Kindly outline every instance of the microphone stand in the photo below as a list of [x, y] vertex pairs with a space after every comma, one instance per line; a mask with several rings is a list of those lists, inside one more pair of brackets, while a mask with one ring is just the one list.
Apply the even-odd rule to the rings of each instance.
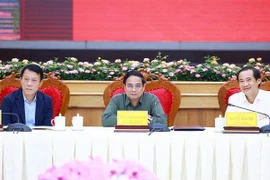
[[253, 112], [266, 116], [269, 120], [269, 124], [262, 127], [259, 129], [266, 129], [267, 135], [267, 137], [269, 137], [270, 125], [270, 116], [268, 114], [253, 110], [242, 107], [229, 103], [228, 102], [228, 106], [230, 106], [242, 109]]
[[16, 116], [17, 120], [17, 123], [9, 124], [8, 124], [7, 128], [4, 129], [4, 131], [12, 131], [14, 134], [16, 131], [16, 135], [19, 132], [23, 131], [28, 132], [32, 131], [32, 129], [28, 126], [26, 124], [20, 123], [20, 121], [18, 120], [20, 120], [18, 115], [16, 113], [2, 112], [1, 113], [1, 117], [3, 113], [3, 115], [12, 115]]
[[157, 123], [158, 118], [158, 114], [157, 105], [159, 102], [160, 101], [156, 101], [154, 104], [153, 111], [157, 112], [156, 113], [155, 115], [156, 115], [153, 119], [157, 122], [153, 123], [153, 121], [150, 126], [150, 131], [148, 135], [150, 136], [153, 132], [166, 132], [170, 131], [170, 130], [167, 126], [160, 123]]

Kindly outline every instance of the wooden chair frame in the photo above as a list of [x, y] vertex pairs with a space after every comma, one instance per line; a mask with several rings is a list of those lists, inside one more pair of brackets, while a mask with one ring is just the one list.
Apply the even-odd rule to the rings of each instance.
[[[229, 81], [223, 84], [220, 88], [218, 92], [218, 101], [221, 112], [223, 117], [225, 116], [225, 113], [227, 108], [227, 104], [225, 103], [226, 93], [231, 89], [236, 88], [240, 88], [239, 85], [238, 81], [235, 79], [229, 79]], [[265, 90], [269, 91], [270, 89], [270, 83], [269, 78], [270, 76], [264, 72], [261, 72], [261, 79], [262, 81], [259, 88], [263, 90]]]
[[[181, 102], [181, 93], [179, 89], [168, 79], [160, 75], [156, 75], [152, 74], [151, 73], [144, 70], [139, 70], [139, 72], [143, 74], [144, 78], [147, 82], [146, 83], [145, 91], [163, 88], [167, 89], [172, 93], [173, 97], [172, 103], [173, 101], [172, 107], [170, 111], [169, 116], [167, 120], [168, 124], [168, 126], [173, 126], [174, 124], [174, 120], [179, 108], [179, 106]], [[105, 89], [103, 94], [103, 98], [105, 107], [109, 104], [110, 98], [113, 92], [118, 89], [120, 88], [124, 88], [123, 79], [124, 79], [124, 75], [123, 75], [119, 78], [115, 78], [113, 82], [108, 85]]]
[[[61, 92], [62, 96], [62, 101], [59, 114], [60, 112], [63, 116], [66, 112], [69, 104], [70, 98], [70, 92], [68, 87], [64, 82], [60, 80], [60, 77], [57, 77], [52, 74], [54, 73], [47, 73], [49, 74], [44, 73], [44, 78], [41, 85], [40, 89], [48, 87], [56, 87]], [[14, 87], [19, 88], [21, 87], [20, 78], [20, 73], [16, 73], [12, 72], [11, 75], [4, 77], [0, 82], [0, 92], [7, 87], [10, 86]], [[0, 99], [0, 104], [2, 104], [1, 100]]]

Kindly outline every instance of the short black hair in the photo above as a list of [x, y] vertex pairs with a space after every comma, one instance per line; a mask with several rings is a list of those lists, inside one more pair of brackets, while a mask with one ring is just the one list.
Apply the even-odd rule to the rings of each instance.
[[254, 67], [250, 66], [246, 66], [242, 68], [237, 74], [237, 80], [239, 80], [239, 74], [244, 71], [251, 70], [253, 71], [253, 75], [256, 80], [259, 80], [257, 79], [261, 78], [261, 74], [259, 70]]
[[134, 71], [131, 71], [127, 72], [125, 76], [124, 77], [123, 82], [126, 86], [126, 83], [127, 79], [131, 76], [136, 76], [140, 78], [141, 78], [142, 84], [143, 86], [146, 82], [146, 81], [143, 76], [140, 72], [136, 71], [132, 70]]
[[34, 64], [30, 64], [25, 66], [21, 69], [21, 77], [22, 77], [26, 69], [27, 69], [36, 73], [40, 75], [40, 82], [43, 78], [43, 72], [42, 68], [38, 65]]

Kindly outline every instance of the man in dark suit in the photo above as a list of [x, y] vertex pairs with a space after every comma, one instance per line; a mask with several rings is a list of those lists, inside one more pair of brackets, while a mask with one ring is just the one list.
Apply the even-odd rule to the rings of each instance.
[[22, 68], [21, 73], [21, 88], [15, 91], [3, 98], [2, 103], [2, 125], [6, 125], [19, 122], [25, 124], [29, 126], [41, 126], [39, 125], [47, 126], [51, 126], [51, 121], [53, 114], [53, 106], [51, 97], [48, 96], [38, 90], [42, 84], [43, 76], [43, 72], [40, 66], [35, 64], [31, 64]]

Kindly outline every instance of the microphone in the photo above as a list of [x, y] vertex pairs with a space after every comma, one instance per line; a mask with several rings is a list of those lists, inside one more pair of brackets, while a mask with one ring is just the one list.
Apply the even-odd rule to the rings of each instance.
[[150, 131], [149, 136], [154, 132], [169, 132], [170, 130], [166, 125], [159, 123], [153, 123], [150, 127]]
[[7, 126], [8, 127], [3, 130], [6, 131], [11, 132], [9, 131], [15, 132], [13, 131], [19, 132], [21, 131], [26, 132], [30, 132], [33, 130], [30, 127], [25, 124], [21, 123], [20, 124], [19, 117], [16, 113], [2, 112], [2, 114], [7, 115], [12, 115], [16, 116], [17, 119], [17, 123], [10, 124]]
[[[171, 130], [165, 125], [160, 123], [152, 123], [150, 126], [150, 133], [148, 134], [149, 136], [154, 132], [167, 132]], [[152, 108], [155, 108], [156, 114], [156, 118], [158, 118], [158, 114], [157, 107], [156, 105], [160, 102], [158, 101], [157, 100], [154, 104], [154, 107]]]
[[261, 127], [260, 130], [261, 133], [267, 133], [267, 135], [270, 131], [270, 116], [268, 114], [261, 112], [249, 109], [239, 106], [229, 103], [228, 102], [228, 106], [236, 107], [242, 109], [253, 112], [266, 116], [269, 120], [269, 124]]

